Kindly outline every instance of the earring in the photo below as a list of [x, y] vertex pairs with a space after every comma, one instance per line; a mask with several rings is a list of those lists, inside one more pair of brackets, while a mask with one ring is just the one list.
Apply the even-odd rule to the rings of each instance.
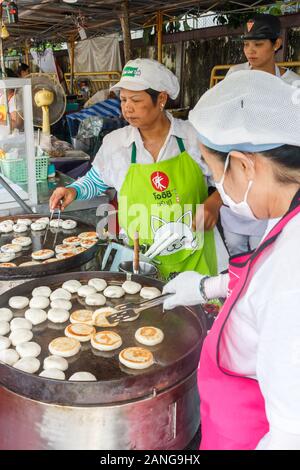
[[163, 111], [164, 107], [164, 105], [161, 105], [160, 110]]

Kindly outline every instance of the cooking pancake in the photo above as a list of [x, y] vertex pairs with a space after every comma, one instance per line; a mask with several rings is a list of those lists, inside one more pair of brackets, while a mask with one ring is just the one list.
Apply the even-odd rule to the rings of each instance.
[[102, 331], [94, 334], [91, 339], [91, 343], [94, 348], [101, 351], [111, 351], [119, 348], [122, 344], [122, 340], [121, 336], [116, 333], [112, 331], [109, 331], [105, 330], [107, 331]]
[[87, 249], [91, 248], [93, 246], [97, 243], [98, 240], [96, 239], [84, 239], [82, 240], [81, 241], [81, 247]]
[[58, 228], [62, 226], [63, 220], [61, 219], [53, 219], [55, 220], [51, 220], [50, 223], [50, 227], [54, 228]]
[[1, 248], [1, 252], [6, 253], [11, 253], [15, 254], [21, 252], [22, 250], [22, 246], [20, 245], [11, 243], [11, 244], [2, 245]]
[[53, 369], [47, 369], [42, 371], [39, 375], [41, 377], [57, 380], [65, 380], [65, 376], [64, 372], [58, 369], [51, 368]]
[[125, 292], [122, 287], [118, 286], [108, 286], [104, 291], [103, 293], [105, 297], [112, 298], [120, 298], [125, 295]]
[[14, 296], [9, 299], [9, 306], [14, 309], [22, 309], [26, 308], [29, 304], [29, 300], [27, 297], [19, 296]]
[[154, 361], [153, 356], [151, 352], [144, 348], [136, 347], [130, 347], [121, 351], [119, 355], [119, 361], [124, 365], [129, 368], [141, 370], [141, 369], [145, 369], [153, 365]]
[[20, 317], [16, 317], [18, 318], [14, 318], [10, 323], [10, 327], [11, 331], [14, 331], [18, 329], [22, 328], [30, 330], [32, 329], [32, 323], [28, 320], [24, 318]]
[[56, 253], [59, 254], [63, 253], [72, 252], [72, 247], [70, 245], [66, 244], [58, 244], [60, 245], [56, 245], [55, 250]]
[[52, 308], [48, 310], [48, 315], [47, 315], [49, 320], [54, 323], [65, 323], [69, 318], [69, 312], [70, 311], [59, 308]]
[[64, 282], [62, 286], [62, 288], [70, 292], [71, 293], [77, 293], [78, 290], [82, 285], [79, 281], [75, 280], [69, 280], [65, 282]]
[[96, 293], [96, 289], [94, 287], [86, 285], [84, 285], [80, 287], [77, 292], [80, 297], [86, 297], [88, 296]]
[[92, 231], [88, 232], [83, 232], [78, 235], [78, 237], [82, 240], [94, 239], [98, 239], [98, 236], [96, 232]]
[[158, 328], [150, 326], [146, 326], [138, 329], [135, 334], [135, 339], [140, 343], [147, 346], [154, 346], [161, 343], [163, 341], [164, 337], [164, 333]]
[[76, 228], [77, 224], [77, 222], [73, 220], [69, 219], [68, 220], [64, 220], [62, 223], [62, 228], [66, 230], [71, 230], [75, 228]]
[[93, 312], [89, 310], [85, 310], [83, 309], [81, 310], [77, 310], [72, 313], [70, 317], [70, 322], [73, 324], [78, 323], [82, 323], [90, 325], [93, 325]]
[[19, 359], [14, 365], [15, 368], [22, 371], [33, 374], [33, 373], [37, 372], [40, 367], [40, 362], [37, 358], [31, 357], [26, 357]]
[[30, 300], [29, 307], [32, 308], [45, 309], [49, 306], [50, 302], [49, 298], [48, 297], [40, 296], [35, 296]]
[[42, 323], [47, 320], [47, 313], [43, 309], [35, 308], [31, 308], [25, 311], [25, 318], [30, 321], [33, 325], [37, 325]]
[[93, 317], [92, 315], [94, 325], [100, 327], [112, 327], [116, 326], [120, 323], [118, 322], [111, 323], [105, 318], [111, 314], [116, 312], [115, 308], [109, 307], [105, 307], [103, 308], [98, 309], [93, 313]]
[[82, 371], [81, 371], [74, 373], [69, 379], [69, 381], [95, 381], [97, 380], [95, 376], [92, 374], [88, 372]]
[[20, 344], [16, 346], [16, 350], [20, 356], [21, 357], [35, 357], [39, 356], [41, 352], [41, 348], [40, 345], [35, 342], [26, 342]]
[[69, 291], [63, 288], [58, 288], [52, 292], [50, 296], [50, 300], [52, 301], [56, 299], [60, 299], [71, 300], [72, 295], [71, 294]]
[[18, 266], [14, 263], [10, 262], [6, 263], [0, 263], [0, 268], [9, 268], [16, 267]]
[[67, 370], [69, 365], [67, 360], [65, 358], [58, 356], [56, 356], [52, 355], [45, 358], [44, 361], [43, 366], [45, 370], [48, 369], [57, 369], [62, 371], [66, 371]]
[[40, 286], [34, 289], [33, 288], [32, 295], [33, 297], [37, 296], [50, 297], [52, 291], [51, 290], [48, 286]]
[[28, 226], [25, 224], [20, 224], [18, 223], [13, 225], [13, 231], [17, 233], [22, 233], [27, 231], [28, 230]]
[[144, 299], [149, 300], [151, 300], [161, 295], [161, 291], [158, 288], [154, 287], [143, 287], [140, 292], [140, 296]]
[[65, 330], [65, 334], [67, 337], [76, 339], [81, 342], [86, 342], [90, 340], [92, 336], [96, 331], [94, 327], [90, 325], [85, 324], [75, 323], [76, 324], [71, 324], [67, 326]]
[[36, 261], [29, 261], [27, 262], [22, 263], [18, 266], [20, 267], [25, 266], [31, 266], [41, 264], [40, 262]]
[[93, 287], [95, 288], [97, 292], [102, 292], [107, 287], [107, 283], [104, 279], [98, 278], [93, 278], [88, 281], [88, 285]]
[[11, 366], [12, 366], [19, 360], [19, 356], [15, 349], [7, 349], [0, 351], [0, 361]]
[[64, 299], [53, 299], [55, 300], [51, 301], [51, 308], [57, 308], [61, 309], [68, 310], [68, 311], [72, 309], [72, 302], [68, 300]]
[[36, 221], [34, 222], [41, 223], [48, 225], [50, 220], [49, 217], [43, 217], [36, 219]]
[[32, 241], [30, 237], [20, 236], [22, 237], [17, 237], [12, 240], [12, 244], [17, 244], [23, 247], [27, 247], [31, 245], [32, 243]]
[[53, 250], [47, 249], [41, 249], [43, 250], [39, 250], [32, 253], [32, 255], [31, 255], [34, 260], [45, 260], [53, 257], [55, 253], [54, 252]]
[[0, 323], [0, 335], [3, 336], [4, 336], [10, 332], [10, 324], [6, 321], [1, 320]]
[[125, 292], [125, 293], [133, 295], [139, 293], [142, 287], [141, 284], [138, 283], [133, 281], [125, 281], [122, 285], [122, 287]]
[[85, 301], [87, 305], [92, 306], [100, 306], [105, 305], [106, 301], [106, 300], [105, 296], [99, 293], [96, 293], [86, 296]]
[[49, 346], [49, 350], [52, 355], [55, 355], [63, 357], [70, 357], [76, 355], [79, 351], [81, 347], [80, 342], [77, 340], [73, 338], [65, 337], [58, 337], [50, 342]]
[[29, 219], [23, 218], [25, 219], [19, 219], [17, 220], [17, 224], [23, 224], [29, 227], [30, 227], [31, 223], [32, 225], [32, 221], [33, 220]]
[[78, 254], [82, 253], [86, 251], [86, 248], [84, 248], [80, 246], [76, 247], [73, 247], [73, 252], [74, 254]]
[[43, 263], [41, 264], [47, 264], [59, 261], [55, 258], [50, 258], [41, 262]]
[[0, 255], [0, 262], [2, 263], [6, 263], [10, 262], [16, 258], [16, 254], [14, 252], [4, 253], [1, 252]]
[[57, 260], [63, 260], [74, 256], [76, 254], [72, 251], [68, 251], [70, 252], [60, 253], [58, 253], [56, 257]]
[[8, 322], [13, 318], [13, 314], [11, 310], [7, 308], [3, 307], [5, 308], [0, 308], [0, 321], [6, 321]]
[[41, 231], [45, 229], [47, 225], [47, 224], [39, 222], [35, 222], [33, 223], [32, 223], [30, 228], [32, 229], [30, 230], [37, 231]]
[[0, 351], [7, 349], [10, 347], [11, 343], [10, 339], [4, 336], [0, 336]]
[[0, 232], [5, 233], [9, 233], [13, 231], [13, 223], [9, 223], [3, 222], [0, 225]]
[[31, 330], [27, 329], [18, 329], [10, 333], [9, 339], [11, 340], [13, 346], [16, 346], [22, 343], [31, 341], [32, 337], [33, 339], [33, 334]]
[[68, 237], [63, 240], [63, 244], [65, 245], [69, 245], [73, 247], [79, 246], [81, 243], [81, 239], [79, 237], [75, 236], [71, 237]]

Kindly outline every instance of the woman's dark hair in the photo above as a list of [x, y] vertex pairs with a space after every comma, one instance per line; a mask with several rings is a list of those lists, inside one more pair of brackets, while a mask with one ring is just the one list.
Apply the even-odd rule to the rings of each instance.
[[27, 64], [23, 63], [21, 63], [18, 68], [17, 73], [18, 71], [18, 75], [21, 75], [21, 72], [25, 72], [29, 70], [29, 66]]
[[[296, 183], [300, 184], [300, 147], [291, 145], [284, 145], [273, 149], [262, 152], [256, 152], [264, 157], [269, 159], [275, 164], [274, 169], [274, 173], [276, 178], [278, 182], [283, 183]], [[224, 163], [228, 154], [228, 153], [221, 152], [205, 147], [210, 152], [217, 156]]]
[[150, 96], [153, 103], [155, 106], [157, 103], [158, 97], [160, 93], [159, 91], [154, 90], [150, 88], [148, 89], [146, 89], [145, 92]]

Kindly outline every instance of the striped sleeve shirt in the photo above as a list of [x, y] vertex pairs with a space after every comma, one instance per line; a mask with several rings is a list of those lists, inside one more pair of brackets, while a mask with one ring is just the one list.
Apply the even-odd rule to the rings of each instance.
[[99, 173], [95, 167], [92, 167], [87, 173], [87, 174], [73, 183], [67, 186], [75, 189], [77, 193], [76, 200], [88, 200], [96, 197], [104, 193], [109, 187], [104, 183], [99, 174]]

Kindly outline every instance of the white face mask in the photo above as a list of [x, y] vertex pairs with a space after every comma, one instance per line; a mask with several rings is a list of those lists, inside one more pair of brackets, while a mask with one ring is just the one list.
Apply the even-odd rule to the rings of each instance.
[[222, 177], [220, 181], [215, 183], [216, 189], [217, 189], [224, 204], [230, 208], [233, 212], [239, 215], [253, 220], [257, 220], [250, 207], [247, 201], [248, 194], [253, 183], [253, 181], [249, 181], [249, 184], [243, 200], [237, 204], [225, 191], [223, 185], [225, 174], [229, 164], [230, 152], [227, 156], [225, 163], [224, 170]]

